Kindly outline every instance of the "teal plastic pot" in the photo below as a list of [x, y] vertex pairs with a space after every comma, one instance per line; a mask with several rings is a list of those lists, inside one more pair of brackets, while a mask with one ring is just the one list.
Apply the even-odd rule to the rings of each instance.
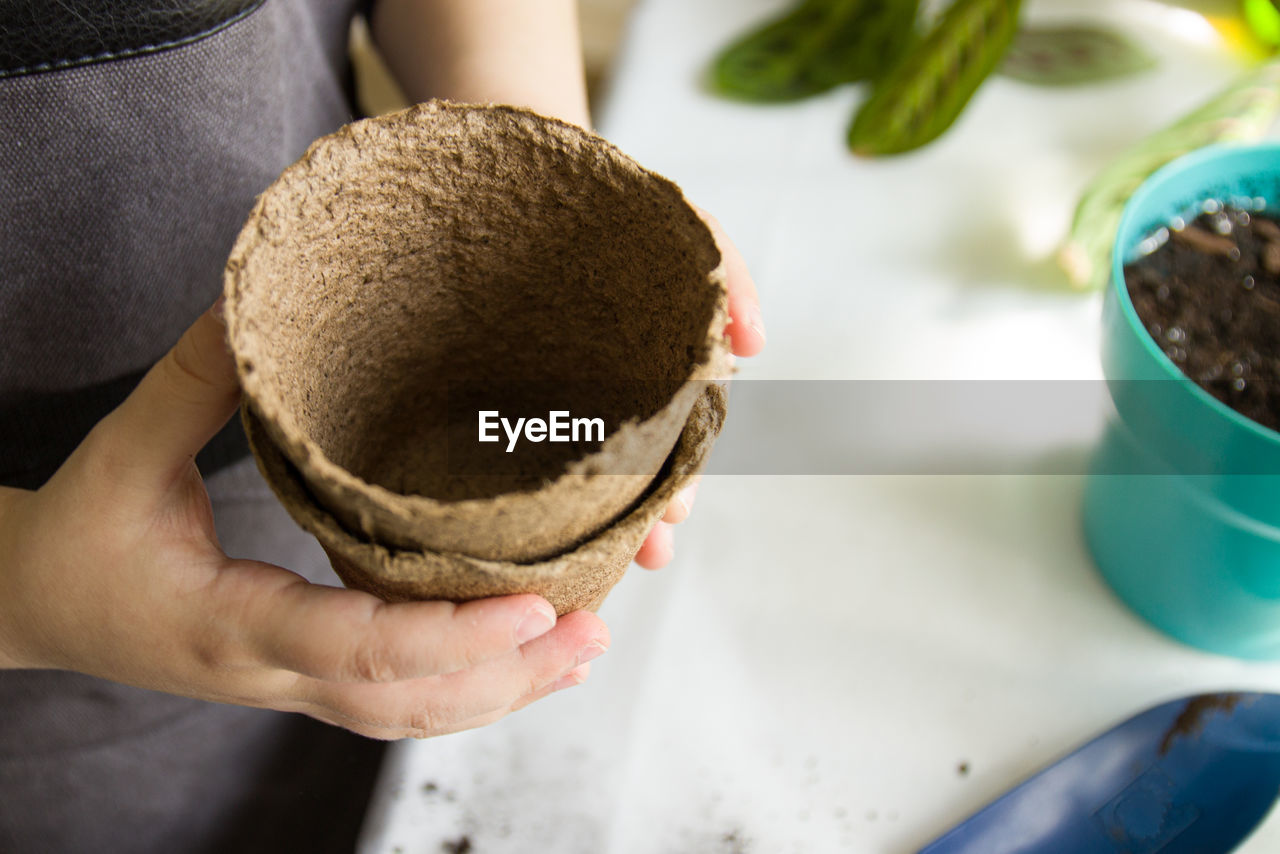
[[1127, 203], [1115, 243], [1112, 274], [1103, 307], [1102, 364], [1115, 409], [1091, 464], [1084, 495], [1085, 537], [1102, 575], [1123, 601], [1147, 621], [1177, 639], [1206, 650], [1250, 659], [1280, 659], [1280, 434], [1230, 409], [1187, 378], [1148, 334], [1133, 308], [1123, 277], [1124, 262], [1134, 259], [1139, 242], [1178, 216], [1190, 223], [1207, 199], [1250, 207], [1280, 203], [1280, 145], [1214, 146], [1180, 158], [1150, 177]]

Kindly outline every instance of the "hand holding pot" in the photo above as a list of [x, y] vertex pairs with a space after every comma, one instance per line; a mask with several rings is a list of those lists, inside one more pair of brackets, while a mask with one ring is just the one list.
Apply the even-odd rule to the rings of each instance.
[[610, 639], [604, 624], [584, 611], [556, 619], [547, 601], [532, 595], [505, 596], [456, 605], [446, 602], [387, 604], [366, 593], [314, 585], [277, 565], [227, 558], [217, 543], [210, 503], [192, 457], [237, 409], [240, 391], [217, 312], [206, 312], [118, 409], [104, 419], [40, 491], [0, 490], [0, 667], [70, 669], [124, 683], [203, 699], [301, 712], [375, 738], [424, 737], [482, 725], [586, 676], [587, 661], [604, 651]]
[[[743, 357], [755, 356], [763, 350], [766, 339], [755, 283], [740, 253], [717, 219], [706, 211], [693, 206], [711, 230], [724, 261], [728, 294], [729, 324], [726, 331], [730, 337], [733, 355]], [[658, 569], [670, 562], [674, 554], [672, 525], [683, 522], [690, 514], [698, 486], [696, 481], [671, 502], [661, 521], [657, 523], [635, 556], [635, 563], [646, 569]]]

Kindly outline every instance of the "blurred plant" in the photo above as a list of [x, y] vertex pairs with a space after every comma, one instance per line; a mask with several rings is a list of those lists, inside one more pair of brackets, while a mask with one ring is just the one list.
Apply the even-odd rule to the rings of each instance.
[[1080, 85], [1126, 76], [1154, 67], [1156, 61], [1148, 52], [1122, 34], [1099, 26], [1074, 24], [1061, 26], [1024, 28], [1018, 32], [999, 69], [1001, 74], [1024, 82], [1049, 86]]
[[1246, 23], [1252, 32], [1262, 43], [1273, 48], [1280, 45], [1280, 7], [1275, 0], [1242, 0], [1242, 13]]
[[916, 31], [920, 0], [802, 0], [797, 6], [733, 42], [714, 59], [711, 76], [714, 89], [725, 96], [756, 102], [785, 102], [809, 97], [845, 83], [871, 81], [874, 89], [855, 117], [848, 134], [849, 148], [861, 156], [903, 153], [919, 147], [938, 137], [955, 121], [985, 79], [996, 70], [1025, 83], [1059, 86], [1110, 79], [1150, 68], [1154, 60], [1133, 42], [1110, 30], [1088, 25], [1017, 29], [1021, 0], [954, 0], [921, 37]]
[[[951, 126], [983, 82], [993, 73], [1040, 86], [1078, 85], [1119, 78], [1151, 68], [1156, 61], [1136, 43], [1117, 32], [1090, 23], [1018, 28], [1021, 0], [953, 0], [922, 37], [917, 32], [918, 0], [803, 0], [789, 12], [734, 42], [718, 56], [713, 66], [713, 83], [721, 94], [757, 102], [793, 101], [848, 83], [866, 80], [874, 85], [849, 126], [848, 146], [858, 156], [879, 156], [912, 151], [937, 138]], [[1176, 157], [1211, 143], [1260, 139], [1280, 112], [1280, 59], [1269, 59], [1182, 118], [1129, 148], [1089, 184], [1078, 205], [1059, 260], [1074, 285], [1097, 287], [1106, 282], [1110, 266], [1110, 248], [1125, 202], [1147, 176]], [[1230, 24], [1248, 39], [1274, 49], [1280, 46], [1280, 0], [1241, 0], [1240, 13]]]
[[853, 153], [866, 156], [902, 153], [920, 147], [940, 135], [955, 121], [976, 90], [1001, 61], [1015, 34], [1021, 0], [956, 0], [931, 30], [876, 86], [856, 115], [848, 133], [848, 144]]
[[1120, 155], [1089, 184], [1077, 206], [1068, 238], [1059, 255], [1059, 262], [1077, 287], [1102, 287], [1109, 278], [1111, 249], [1125, 202], [1145, 179], [1156, 170], [1177, 157], [1209, 144], [1232, 141], [1249, 141], [1261, 138], [1280, 112], [1280, 60], [1271, 60], [1245, 74], [1206, 102], [1172, 124], [1141, 141]]
[[804, 0], [797, 7], [730, 45], [717, 57], [712, 70], [714, 84], [722, 94], [750, 101], [777, 102], [796, 100], [825, 91], [841, 84], [870, 79], [894, 63], [913, 37], [918, 0]]

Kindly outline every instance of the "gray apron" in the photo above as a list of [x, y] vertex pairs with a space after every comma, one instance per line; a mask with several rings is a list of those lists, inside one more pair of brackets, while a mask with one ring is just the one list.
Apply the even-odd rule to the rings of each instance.
[[[100, 417], [113, 407], [220, 292], [223, 262], [255, 196], [315, 138], [351, 119], [346, 39], [354, 0], [59, 0], [0, 0], [0, 453], [0, 484], [39, 487]], [[0, 852], [350, 851], [381, 754], [381, 745], [298, 716], [193, 701], [60, 671], [0, 671]], [[229, 554], [276, 562], [322, 583], [336, 583], [318, 546], [291, 522], [262, 482], [233, 423], [198, 458], [209, 488], [220, 538]]]

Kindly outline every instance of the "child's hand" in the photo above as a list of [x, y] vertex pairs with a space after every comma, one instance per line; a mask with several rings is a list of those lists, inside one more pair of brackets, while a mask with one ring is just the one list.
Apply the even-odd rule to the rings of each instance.
[[[749, 357], [758, 354], [765, 346], [765, 334], [755, 285], [742, 257], [717, 220], [705, 211], [696, 208], [710, 228], [722, 253], [726, 269], [730, 322], [727, 331], [731, 338], [732, 350], [736, 356]], [[673, 536], [672, 525], [682, 522], [689, 516], [698, 485], [696, 481], [678, 495], [669, 505], [661, 521], [656, 524], [635, 556], [635, 563], [647, 569], [657, 569], [666, 565], [673, 557]]]
[[579, 611], [556, 620], [549, 604], [538, 596], [516, 595], [456, 605], [445, 602], [387, 604], [365, 593], [310, 584], [296, 574], [269, 564], [227, 558], [217, 543], [210, 503], [192, 457], [236, 410], [239, 390], [220, 319], [212, 310], [201, 317], [119, 408], [103, 419], [48, 483], [37, 492], [0, 488], [0, 667], [70, 669], [128, 684], [209, 700], [301, 712], [375, 738], [424, 737], [482, 725], [587, 676], [587, 662], [608, 647], [608, 630], [595, 615]]

